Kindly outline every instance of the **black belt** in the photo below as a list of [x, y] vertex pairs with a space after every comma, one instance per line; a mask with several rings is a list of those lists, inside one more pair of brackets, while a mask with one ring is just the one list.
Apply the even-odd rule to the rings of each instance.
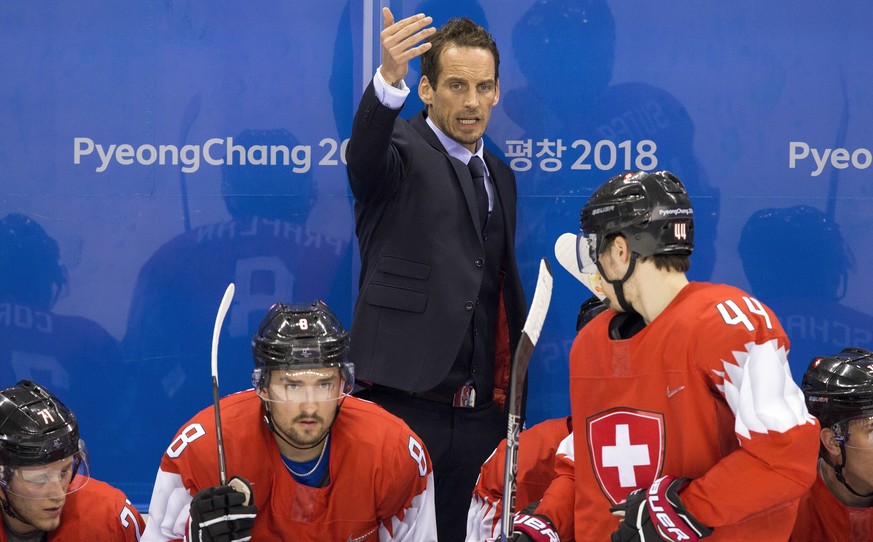
[[416, 398], [449, 405], [459, 408], [472, 408], [479, 404], [479, 405], [487, 403], [490, 399], [484, 401], [480, 398], [477, 402], [476, 390], [472, 384], [465, 384], [453, 394], [444, 394], [431, 390], [420, 392], [410, 392], [376, 384], [373, 384], [372, 389], [375, 393]]

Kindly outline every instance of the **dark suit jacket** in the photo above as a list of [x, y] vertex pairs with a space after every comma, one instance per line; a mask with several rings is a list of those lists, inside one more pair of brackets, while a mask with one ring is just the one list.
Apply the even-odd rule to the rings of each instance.
[[[360, 379], [408, 391], [431, 390], [447, 376], [470, 324], [482, 280], [484, 254], [475, 195], [467, 165], [449, 156], [421, 113], [408, 122], [399, 117], [399, 111], [384, 107], [375, 96], [372, 81], [364, 94], [355, 117], [347, 152], [348, 174], [355, 201], [356, 231], [361, 253], [360, 288], [352, 322], [350, 358]], [[495, 373], [495, 397], [499, 398], [508, 381], [509, 359], [522, 330], [526, 304], [515, 260], [516, 186], [513, 171], [494, 155], [485, 150], [485, 160], [505, 214], [505, 259], [501, 267], [503, 317], [498, 316], [498, 367]]]

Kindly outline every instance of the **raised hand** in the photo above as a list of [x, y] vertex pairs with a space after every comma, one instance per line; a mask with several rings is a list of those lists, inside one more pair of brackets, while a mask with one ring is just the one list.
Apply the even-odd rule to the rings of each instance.
[[396, 22], [393, 15], [388, 7], [384, 7], [382, 11], [384, 23], [384, 28], [380, 34], [382, 56], [381, 75], [390, 84], [394, 84], [403, 79], [408, 72], [408, 62], [430, 49], [431, 43], [418, 44], [429, 37], [437, 30], [433, 27], [429, 27], [433, 19], [423, 14], [417, 14]]

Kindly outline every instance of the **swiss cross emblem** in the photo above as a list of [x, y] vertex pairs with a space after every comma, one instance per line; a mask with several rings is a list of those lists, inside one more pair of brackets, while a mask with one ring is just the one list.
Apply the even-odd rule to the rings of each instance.
[[661, 475], [664, 452], [664, 421], [663, 414], [624, 407], [617, 407], [589, 417], [587, 421], [587, 439], [591, 461], [595, 476], [603, 492], [613, 505], [623, 501], [629, 492], [642, 487], [647, 487]]

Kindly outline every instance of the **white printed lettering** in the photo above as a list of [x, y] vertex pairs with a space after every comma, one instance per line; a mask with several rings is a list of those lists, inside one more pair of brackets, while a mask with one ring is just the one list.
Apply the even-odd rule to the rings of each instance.
[[109, 146], [108, 152], [104, 152], [103, 146], [98, 144], [96, 148], [101, 161], [101, 166], [94, 171], [101, 172], [106, 171], [112, 156], [113, 156], [116, 145], [113, 144]]
[[816, 170], [812, 174], [812, 176], [816, 176], [820, 175], [826, 164], [829, 154], [830, 156], [831, 149], [824, 149], [824, 152], [820, 155], [818, 149], [812, 148], [811, 150], [812, 156], [816, 164]]
[[[84, 157], [97, 154], [100, 163], [94, 170], [99, 173], [106, 172], [111, 165], [129, 166], [134, 165], [147, 166], [155, 164], [176, 166], [181, 164], [183, 173], [194, 173], [199, 170], [202, 162], [212, 166], [234, 165], [251, 166], [292, 166], [291, 172], [300, 174], [310, 171], [313, 159], [311, 146], [301, 144], [291, 147], [284, 145], [253, 145], [248, 147], [235, 143], [232, 137], [207, 139], [203, 145], [187, 144], [181, 147], [168, 144], [145, 144], [137, 146], [127, 143], [106, 145], [97, 143], [89, 137], [73, 137], [73, 164], [81, 164]], [[318, 145], [324, 150], [317, 165], [336, 168], [341, 162], [334, 157], [343, 152], [348, 140], [341, 142], [332, 138], [323, 138]]]
[[132, 146], [128, 144], [122, 144], [117, 147], [115, 155], [117, 162], [123, 165], [130, 165], [133, 163], [133, 159], [135, 152]]
[[814, 163], [814, 168], [809, 175], [815, 177], [820, 176], [828, 166], [838, 169], [847, 169], [851, 167], [861, 170], [869, 168], [873, 162], [873, 154], [868, 148], [858, 148], [852, 151], [842, 147], [833, 149], [829, 148], [819, 149], [811, 147], [808, 143], [800, 141], [790, 141], [789, 146], [789, 169], [796, 169], [798, 163], [811, 156]]
[[222, 139], [218, 138], [212, 138], [207, 140], [205, 144], [203, 149], [204, 155], [204, 160], [209, 164], [215, 166], [224, 165], [224, 159], [218, 158], [220, 159], [213, 158], [210, 151], [212, 146], [222, 143]]
[[74, 164], [80, 164], [82, 155], [90, 155], [94, 149], [94, 143], [91, 138], [76, 137], [74, 140]]

